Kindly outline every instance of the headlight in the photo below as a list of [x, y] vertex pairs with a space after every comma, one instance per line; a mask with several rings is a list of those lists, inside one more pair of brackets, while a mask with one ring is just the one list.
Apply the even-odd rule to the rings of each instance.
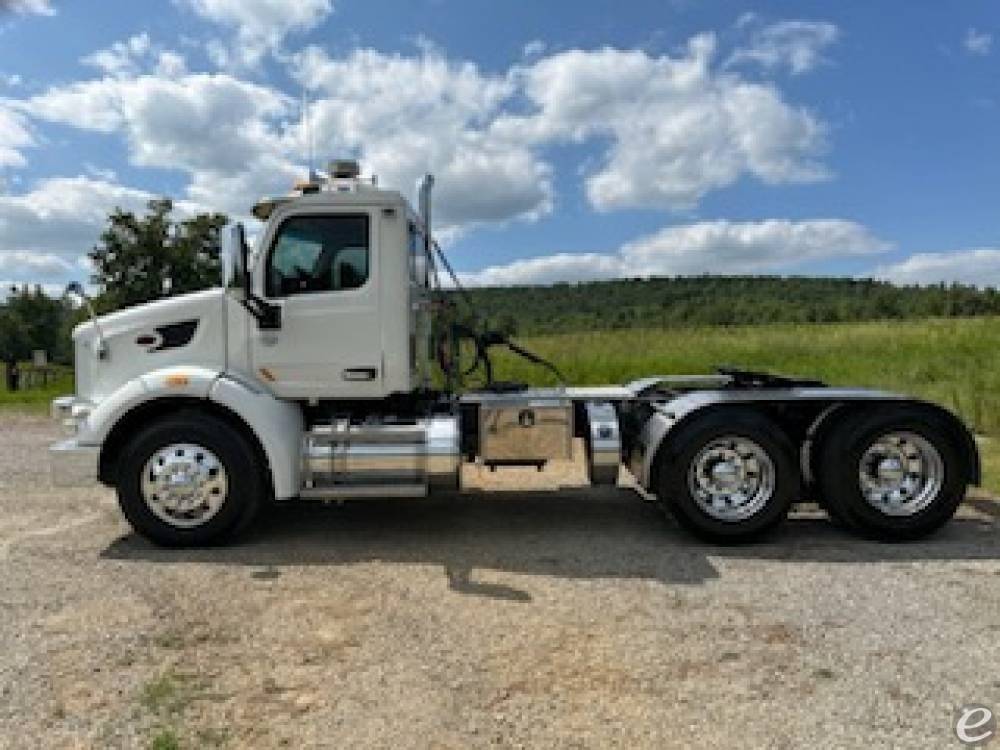
[[58, 420], [62, 420], [71, 416], [73, 406], [75, 402], [75, 396], [63, 396], [52, 400], [50, 412], [53, 419]]

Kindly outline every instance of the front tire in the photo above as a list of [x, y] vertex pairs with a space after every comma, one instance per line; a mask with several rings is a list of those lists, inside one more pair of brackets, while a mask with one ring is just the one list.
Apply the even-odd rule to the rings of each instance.
[[265, 486], [253, 446], [243, 434], [218, 418], [192, 411], [184, 411], [154, 422], [143, 430], [125, 449], [120, 459], [117, 484], [119, 504], [127, 520], [137, 532], [156, 544], [172, 547], [202, 546], [221, 542], [247, 527], [256, 515], [265, 495]]
[[762, 415], [749, 410], [723, 409], [698, 418], [670, 440], [659, 460], [659, 498], [683, 526], [703, 539], [721, 543], [737, 543], [755, 539], [772, 530], [784, 520], [800, 489], [800, 478], [791, 443], [777, 425]]
[[820, 492], [831, 515], [843, 521], [849, 529], [864, 536], [885, 541], [903, 541], [917, 539], [931, 534], [951, 519], [964, 498], [968, 481], [960, 448], [952, 437], [952, 429], [930, 411], [912, 406], [898, 405], [848, 415], [836, 426], [820, 452], [817, 474]]

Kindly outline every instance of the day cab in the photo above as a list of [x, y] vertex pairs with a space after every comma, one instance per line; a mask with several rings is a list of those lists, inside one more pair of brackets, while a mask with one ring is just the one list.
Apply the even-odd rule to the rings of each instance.
[[[969, 484], [979, 481], [979, 460], [971, 434], [953, 414], [936, 405], [897, 394], [732, 369], [711, 374], [644, 377], [622, 385], [534, 387], [494, 381], [488, 349], [501, 344], [537, 363], [546, 363], [499, 334], [463, 330], [447, 314], [459, 292], [441, 282], [439, 268], [451, 269], [430, 235], [431, 178], [424, 179], [417, 212], [402, 194], [360, 178], [353, 163], [335, 163], [327, 176], [311, 180], [291, 195], [259, 202], [253, 211], [262, 224], [250, 250], [242, 226], [233, 223], [222, 234], [223, 277], [218, 288], [171, 297], [91, 319], [74, 330], [76, 393], [56, 400], [52, 410], [69, 435], [52, 448], [54, 475], [60, 484], [98, 481], [116, 490], [122, 511], [137, 532], [165, 546], [202, 545], [231, 538], [249, 525], [263, 504], [309, 499], [421, 498], [433, 493], [462, 491], [461, 466], [471, 463], [497, 471], [568, 459], [583, 461], [591, 485], [624, 485], [657, 500], [693, 532], [716, 542], [743, 541], [775, 528], [800, 499], [817, 499], [835, 520], [864, 535], [893, 540], [921, 537], [952, 517]], [[485, 376], [475, 388], [458, 386], [455, 336], [468, 335]]]

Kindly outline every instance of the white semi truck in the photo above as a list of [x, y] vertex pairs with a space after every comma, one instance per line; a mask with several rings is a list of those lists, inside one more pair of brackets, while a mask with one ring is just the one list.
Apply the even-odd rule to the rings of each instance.
[[[238, 223], [225, 228], [222, 244], [224, 279], [219, 288], [164, 299], [93, 319], [74, 329], [76, 394], [55, 400], [52, 410], [70, 436], [51, 448], [56, 482], [98, 481], [116, 489], [121, 509], [137, 532], [162, 545], [206, 545], [230, 538], [250, 524], [262, 504], [298, 499], [417, 498], [440, 492], [461, 492], [461, 465], [467, 462], [502, 469], [570, 457], [574, 443], [582, 446], [591, 485], [615, 485], [625, 468], [640, 490], [658, 499], [689, 529], [707, 539], [728, 543], [758, 536], [782, 522], [794, 502], [814, 498], [839, 523], [863, 535], [890, 540], [914, 539], [932, 532], [953, 516], [969, 485], [980, 481], [979, 458], [973, 438], [958, 418], [939, 406], [892, 393], [827, 386], [820, 382], [728, 369], [712, 375], [649, 377], [619, 386], [534, 388], [494, 381], [489, 350], [500, 345], [558, 372], [502, 335], [458, 324], [452, 308], [459, 290], [445, 289], [438, 276], [448, 263], [431, 238], [429, 175], [421, 185], [418, 213], [401, 194], [359, 177], [355, 163], [336, 162], [328, 173], [299, 186], [291, 195], [259, 202], [253, 211], [265, 224], [251, 253]], [[461, 388], [472, 368], [482, 375], [479, 387]]]

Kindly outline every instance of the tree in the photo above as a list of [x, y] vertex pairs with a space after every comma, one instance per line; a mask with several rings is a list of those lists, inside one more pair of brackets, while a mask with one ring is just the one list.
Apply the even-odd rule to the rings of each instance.
[[180, 222], [172, 219], [173, 204], [168, 198], [149, 201], [147, 215], [138, 218], [133, 212], [117, 209], [108, 217], [108, 226], [101, 236], [99, 243], [88, 254], [94, 268], [92, 281], [102, 289], [98, 306], [103, 310], [111, 310], [218, 285], [220, 276], [220, 230], [228, 221], [223, 214], [200, 214]]
[[0, 309], [0, 358], [3, 362], [5, 370], [6, 389], [10, 391], [17, 390], [19, 385], [19, 372], [17, 363], [30, 355], [30, 344], [23, 323], [6, 306]]
[[70, 354], [65, 331], [65, 322], [70, 312], [68, 307], [62, 300], [49, 298], [38, 286], [32, 290], [26, 287], [12, 288], [5, 304], [0, 307], [0, 358], [5, 366], [7, 390], [17, 390], [19, 386], [19, 372], [18, 363], [30, 359], [34, 350], [44, 350], [52, 361], [68, 361]]

